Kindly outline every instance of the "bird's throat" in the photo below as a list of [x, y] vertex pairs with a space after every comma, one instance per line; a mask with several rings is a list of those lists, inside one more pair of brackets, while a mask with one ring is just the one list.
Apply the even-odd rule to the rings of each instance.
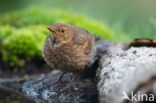
[[54, 39], [51, 43], [52, 46], [54, 47], [58, 46], [59, 43], [58, 43], [56, 38], [54, 38]]

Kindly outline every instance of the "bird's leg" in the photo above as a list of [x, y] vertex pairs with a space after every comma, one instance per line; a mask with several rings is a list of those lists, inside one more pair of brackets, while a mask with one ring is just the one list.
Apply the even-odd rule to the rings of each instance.
[[[81, 79], [79, 77], [79, 75], [75, 74], [74, 75], [70, 82], [66, 85], [62, 91], [64, 91], [69, 90], [69, 92], [72, 88], [76, 87], [75, 82], [77, 79]], [[78, 82], [78, 81], [77, 80], [77, 82]]]
[[59, 76], [56, 81], [56, 83], [58, 83], [62, 82], [62, 78], [65, 73], [63, 71]]
[[65, 87], [67, 88], [71, 88], [72, 85], [73, 87], [73, 83], [77, 77], [77, 75], [75, 75], [71, 80], [67, 86]]

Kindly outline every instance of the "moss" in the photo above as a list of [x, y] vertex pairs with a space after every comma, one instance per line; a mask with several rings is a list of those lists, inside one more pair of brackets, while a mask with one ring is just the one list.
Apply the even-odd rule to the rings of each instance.
[[[11, 28], [4, 31], [3, 30], [3, 35], [0, 36], [2, 39], [3, 37], [1, 48], [2, 48], [3, 60], [5, 61], [9, 61], [9, 64], [12, 66], [17, 66], [15, 65], [22, 66], [24, 65], [26, 61], [28, 61], [34, 57], [41, 57], [41, 46], [42, 46], [47, 34], [48, 34], [48, 30], [45, 29], [44, 26], [33, 26], [25, 27], [18, 29], [12, 27], [4, 26], [2, 27], [5, 28]], [[9, 35], [8, 33], [9, 31]]]
[[79, 15], [74, 13], [67, 12], [65, 11], [55, 10], [49, 11], [51, 10], [44, 11], [40, 9], [34, 8], [29, 9], [24, 11], [10, 13], [9, 15], [7, 14], [2, 17], [0, 21], [0, 25], [9, 25], [20, 28], [21, 27], [23, 27], [33, 25], [38, 25], [43, 24], [50, 25], [56, 23], [62, 23], [69, 24], [82, 27], [95, 34], [98, 34], [105, 38], [110, 40], [114, 40], [115, 38], [113, 34], [105, 25], [91, 19], [84, 16]]
[[114, 36], [112, 32], [104, 25], [86, 17], [77, 14], [64, 11], [56, 10], [49, 11], [51, 10], [44, 11], [40, 9], [32, 8], [27, 10], [14, 12], [7, 14], [6, 14], [0, 18], [0, 46], [0, 52], [3, 60], [8, 63], [12, 66], [20, 66], [20, 67], [24, 66], [26, 62], [30, 61], [31, 59], [35, 57], [39, 59], [40, 57], [41, 59], [41, 50], [44, 41], [49, 32], [46, 28], [47, 25], [51, 25], [55, 23], [62, 23], [69, 24], [81, 27], [86, 29], [90, 32], [94, 34], [97, 34], [109, 40], [114, 40]]

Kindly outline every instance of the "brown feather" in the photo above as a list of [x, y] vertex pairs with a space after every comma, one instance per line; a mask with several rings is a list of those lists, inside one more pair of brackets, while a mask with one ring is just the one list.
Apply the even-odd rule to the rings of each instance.
[[74, 72], [79, 70], [83, 70], [87, 64], [93, 56], [92, 54], [94, 49], [94, 44], [95, 40], [94, 36], [90, 35], [90, 33], [85, 30], [81, 28], [63, 24], [55, 24], [52, 26], [48, 27], [48, 29], [52, 32], [47, 38], [44, 45], [43, 52], [43, 56], [45, 60], [53, 69], [57, 69], [66, 72]]

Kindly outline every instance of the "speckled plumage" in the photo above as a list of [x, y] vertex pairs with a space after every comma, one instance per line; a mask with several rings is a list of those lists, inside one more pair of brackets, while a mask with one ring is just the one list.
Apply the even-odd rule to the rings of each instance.
[[48, 28], [51, 32], [51, 34], [46, 38], [43, 50], [43, 56], [48, 65], [50, 65], [53, 69], [57, 69], [62, 71], [65, 72], [77, 72], [75, 71], [83, 70], [93, 56], [94, 44], [95, 39], [94, 36], [90, 35], [90, 33], [85, 30], [81, 28], [63, 24], [54, 24], [53, 26], [49, 26]]

